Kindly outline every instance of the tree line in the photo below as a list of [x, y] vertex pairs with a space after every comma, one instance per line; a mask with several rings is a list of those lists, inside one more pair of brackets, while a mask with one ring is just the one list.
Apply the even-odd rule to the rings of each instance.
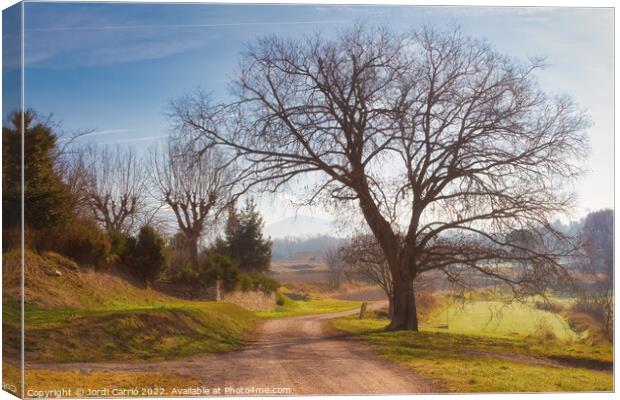
[[[131, 147], [82, 145], [79, 139], [85, 134], [64, 135], [54, 132], [60, 128], [49, 118], [43, 118], [33, 110], [12, 113], [3, 130], [3, 235], [4, 251], [19, 247], [22, 200], [21, 173], [22, 117], [24, 128], [23, 192], [26, 247], [36, 251], [54, 251], [75, 259], [79, 263], [101, 268], [122, 267], [145, 283], [150, 283], [162, 275], [190, 282], [224, 279], [232, 286], [241, 279], [247, 284], [274, 286], [259, 274], [268, 269], [271, 256], [271, 242], [262, 235], [263, 222], [252, 199], [248, 199], [242, 209], [236, 206], [240, 196], [235, 192], [232, 168], [226, 166], [221, 156], [215, 151], [191, 159], [181, 151], [178, 139], [172, 137], [162, 149], [156, 149], [149, 158], [139, 157]], [[174, 216], [178, 232], [168, 239], [164, 228], [164, 207]], [[201, 243], [206, 234], [217, 235], [225, 219], [226, 227], [223, 237], [218, 237], [214, 245], [206, 246]]]

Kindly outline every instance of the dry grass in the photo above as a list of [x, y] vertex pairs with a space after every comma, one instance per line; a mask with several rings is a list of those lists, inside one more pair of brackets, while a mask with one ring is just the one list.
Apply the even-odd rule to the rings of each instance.
[[333, 297], [365, 290], [370, 288], [374, 288], [376, 287], [365, 283], [355, 282], [343, 282], [339, 288], [335, 288], [328, 283], [318, 281], [320, 282], [293, 282], [285, 283], [283, 287], [284, 291], [303, 294], [311, 296], [328, 297]]
[[[64, 389], [69, 391], [67, 397], [123, 397], [170, 396], [173, 388], [197, 387], [200, 383], [197, 378], [179, 374], [148, 372], [108, 372], [96, 371], [84, 373], [73, 371], [58, 371], [42, 369], [26, 370], [25, 377], [25, 389], [27, 397], [54, 397], [53, 393], [48, 392], [46, 396], [45, 391], [53, 391]], [[10, 383], [20, 390], [18, 385], [11, 382], [19, 382], [19, 369], [3, 362], [3, 381]], [[88, 396], [87, 389], [100, 389], [109, 389], [108, 395], [102, 392], [97, 396]], [[110, 391], [114, 390], [116, 395]]]
[[[76, 264], [57, 254], [38, 255], [32, 252], [25, 252], [25, 299], [27, 306], [42, 308], [78, 308], [111, 307], [124, 304], [145, 305], [173, 301], [175, 299], [150, 289], [140, 288], [122, 277], [107, 272], [96, 272], [90, 269], [84, 270], [75, 270], [69, 266]], [[3, 254], [3, 298], [8, 299], [19, 300], [19, 281], [20, 277], [19, 264], [19, 252], [15, 251]], [[59, 271], [62, 276], [49, 276], [50, 271]]]
[[605, 332], [602, 322], [593, 316], [587, 313], [575, 310], [574, 308], [569, 308], [565, 313], [568, 322], [572, 329], [585, 335], [588, 342], [594, 344], [602, 344], [611, 343]]

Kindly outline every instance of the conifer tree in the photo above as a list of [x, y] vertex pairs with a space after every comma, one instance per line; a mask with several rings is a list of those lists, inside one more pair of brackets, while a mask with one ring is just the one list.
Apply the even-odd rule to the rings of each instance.
[[255, 202], [250, 198], [241, 210], [237, 210], [234, 204], [230, 206], [225, 229], [225, 238], [216, 244], [218, 251], [229, 256], [238, 267], [243, 271], [248, 271], [263, 272], [269, 269], [271, 259], [272, 241], [263, 237], [263, 232], [264, 222], [256, 208]]

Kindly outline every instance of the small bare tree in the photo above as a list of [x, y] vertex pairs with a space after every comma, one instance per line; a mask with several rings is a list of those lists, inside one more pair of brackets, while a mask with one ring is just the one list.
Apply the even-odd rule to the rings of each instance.
[[87, 181], [85, 189], [87, 194], [89, 206], [95, 219], [108, 231], [117, 231], [128, 234], [137, 228], [137, 223], [146, 210], [146, 173], [144, 165], [131, 147], [122, 148], [118, 146], [111, 148], [106, 146], [100, 147], [91, 146], [86, 149], [83, 158], [77, 159], [86, 172]]
[[[413, 281], [430, 270], [441, 270], [453, 277], [463, 268], [506, 282], [519, 297], [543, 290], [551, 283], [566, 277], [559, 248], [524, 249], [525, 254], [514, 253], [515, 244], [505, 240], [507, 232], [519, 229], [537, 229], [561, 237], [549, 222], [572, 205], [569, 187], [562, 187], [580, 174], [580, 164], [588, 148], [585, 132], [590, 120], [568, 97], [551, 97], [540, 91], [533, 74], [543, 66], [539, 59], [523, 63], [497, 53], [486, 43], [463, 35], [459, 30], [445, 31], [426, 29], [402, 33], [357, 26], [332, 39], [317, 35], [301, 40], [266, 37], [247, 49], [242, 58], [240, 74], [233, 85], [237, 101], [232, 104], [214, 104], [210, 98], [200, 93], [175, 102], [175, 114], [184, 131], [205, 148], [225, 147], [246, 165], [245, 173], [256, 185], [269, 182], [268, 189], [275, 190], [303, 176], [308, 203], [323, 200], [357, 208], [384, 253], [392, 277], [394, 305], [390, 328], [418, 330]], [[503, 268], [515, 261], [516, 268]]]
[[87, 147], [80, 143], [81, 139], [94, 131], [86, 130], [70, 132], [64, 132], [60, 124], [53, 122], [49, 116], [45, 121], [51, 124], [59, 130], [57, 147], [53, 150], [54, 166], [55, 170], [63, 180], [72, 194], [76, 202], [74, 211], [78, 215], [83, 217], [92, 215], [90, 204], [90, 197], [88, 189], [89, 183], [89, 169], [86, 158], [87, 152]]
[[342, 282], [344, 276], [346, 265], [339, 252], [338, 249], [332, 248], [324, 251], [323, 258], [325, 263], [329, 271], [330, 282], [331, 286], [335, 288], [339, 288]]
[[583, 265], [579, 269], [579, 282], [577, 295], [580, 301], [575, 306], [581, 310], [592, 314], [601, 321], [607, 339], [613, 339], [614, 309], [614, 257], [613, 234], [614, 212], [610, 208], [589, 213], [586, 217], [580, 233], [583, 253], [582, 261]]
[[381, 248], [372, 234], [362, 234], [356, 236], [346, 245], [342, 246], [339, 250], [340, 256], [347, 266], [346, 272], [347, 276], [353, 279], [360, 279], [375, 284], [381, 288], [387, 297], [389, 304], [389, 316], [391, 317], [393, 309], [393, 288], [390, 270], [384, 254]]
[[155, 195], [158, 200], [172, 210], [179, 228], [185, 237], [190, 254], [191, 263], [194, 268], [198, 266], [198, 247], [201, 237], [209, 223], [215, 223], [220, 215], [232, 201], [232, 191], [235, 183], [231, 167], [222, 154], [215, 149], [208, 149], [197, 154], [190, 151], [177, 139], [171, 137], [163, 151], [153, 152], [151, 174], [151, 178], [156, 189]]

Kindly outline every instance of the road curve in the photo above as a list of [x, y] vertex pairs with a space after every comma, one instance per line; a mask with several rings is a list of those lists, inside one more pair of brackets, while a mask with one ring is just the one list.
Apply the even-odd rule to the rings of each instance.
[[433, 392], [434, 388], [431, 383], [414, 372], [377, 356], [369, 345], [337, 332], [330, 327], [329, 320], [352, 312], [336, 313], [288, 318], [270, 319], [263, 321], [254, 339], [243, 349], [226, 353], [204, 355], [176, 360], [156, 361], [133, 363], [78, 363], [47, 365], [32, 365], [33, 368], [52, 368], [58, 370], [89, 370], [171, 372], [199, 377], [205, 387], [236, 388], [239, 394], [253, 394], [254, 388], [264, 393], [292, 395], [341, 394], [396, 394]]

